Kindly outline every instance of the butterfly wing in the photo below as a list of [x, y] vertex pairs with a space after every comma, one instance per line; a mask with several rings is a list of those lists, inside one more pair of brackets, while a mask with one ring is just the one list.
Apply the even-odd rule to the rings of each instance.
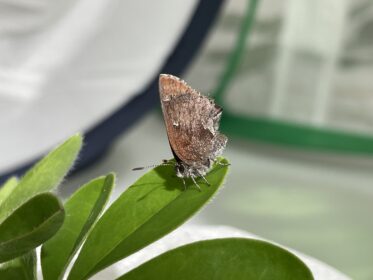
[[202, 165], [209, 165], [210, 160], [214, 160], [223, 150], [227, 142], [227, 138], [218, 132], [219, 123], [222, 111], [223, 110], [210, 99], [202, 95], [190, 87], [183, 81], [176, 77], [169, 75], [160, 75], [160, 93], [162, 109], [166, 127], [167, 133], [171, 148], [178, 158], [189, 165], [195, 166]]

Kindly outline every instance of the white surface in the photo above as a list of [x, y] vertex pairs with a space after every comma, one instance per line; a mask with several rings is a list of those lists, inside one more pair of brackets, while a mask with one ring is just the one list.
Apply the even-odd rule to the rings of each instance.
[[[187, 225], [179, 228], [168, 235], [136, 253], [95, 275], [92, 279], [100, 280], [101, 279], [114, 279], [131, 270], [143, 263], [167, 251], [180, 246], [202, 240], [206, 240], [219, 238], [238, 237], [251, 238], [263, 240], [263, 239], [246, 232], [232, 227], [222, 226], [199, 226]], [[331, 267], [315, 259], [292, 250], [291, 251], [296, 255], [309, 267], [315, 279], [316, 280], [348, 280], [349, 278]]]
[[185, 28], [195, 7], [196, 1], [169, 0], [149, 1], [82, 0], [78, 1], [18, 0], [1, 0], [0, 19], [0, 130], [2, 134], [0, 138], [0, 173], [34, 158], [77, 131], [85, 131], [141, 90], [156, 75]]

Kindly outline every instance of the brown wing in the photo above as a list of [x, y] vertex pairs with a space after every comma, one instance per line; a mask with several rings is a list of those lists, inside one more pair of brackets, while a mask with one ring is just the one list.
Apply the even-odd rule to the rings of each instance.
[[160, 75], [160, 94], [162, 109], [166, 126], [168, 137], [171, 147], [176, 155], [184, 162], [190, 165], [207, 164], [209, 159], [214, 159], [224, 149], [226, 142], [226, 137], [217, 131], [222, 110], [221, 108], [215, 105], [213, 101], [199, 93], [190, 87], [183, 81], [176, 77], [169, 75]]

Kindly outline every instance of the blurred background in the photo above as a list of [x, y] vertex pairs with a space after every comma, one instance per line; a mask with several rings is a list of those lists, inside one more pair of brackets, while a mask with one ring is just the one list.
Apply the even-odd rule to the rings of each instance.
[[225, 187], [213, 202], [190, 222], [194, 224], [223, 224], [237, 227], [293, 248], [326, 262], [355, 279], [373, 279], [373, 156], [373, 0], [298, 0], [168, 1], [105, 1], [101, 0], [57, 1], [36, 0], [28, 1], [0, 0], [0, 168], [1, 180], [12, 174], [20, 174], [42, 154], [77, 131], [86, 132], [86, 143], [71, 179], [60, 188], [61, 195], [66, 197], [81, 184], [94, 177], [114, 170], [118, 175], [117, 196], [143, 173], [130, 171], [134, 167], [158, 163], [163, 159], [172, 157], [160, 111], [156, 80], [160, 72], [179, 75], [193, 87], [215, 98], [224, 109], [221, 129], [230, 139], [224, 155], [233, 163]]

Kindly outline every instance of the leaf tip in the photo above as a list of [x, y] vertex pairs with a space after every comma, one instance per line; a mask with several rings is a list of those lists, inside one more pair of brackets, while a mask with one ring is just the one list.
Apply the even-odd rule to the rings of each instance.
[[113, 172], [109, 173], [109, 174], [105, 176], [105, 184], [108, 185], [115, 185], [116, 178], [116, 174]]
[[75, 134], [69, 138], [66, 142], [74, 142], [78, 145], [81, 146], [83, 142], [83, 135], [79, 132]]

